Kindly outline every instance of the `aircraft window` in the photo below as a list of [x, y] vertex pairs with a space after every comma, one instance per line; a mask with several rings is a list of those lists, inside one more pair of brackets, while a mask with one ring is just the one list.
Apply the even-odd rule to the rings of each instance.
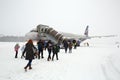
[[47, 32], [47, 33], [52, 32], [50, 31], [54, 29], [51, 28], [49, 28]]
[[46, 27], [45, 32], [47, 32], [47, 28]]
[[43, 33], [43, 28], [41, 30]]

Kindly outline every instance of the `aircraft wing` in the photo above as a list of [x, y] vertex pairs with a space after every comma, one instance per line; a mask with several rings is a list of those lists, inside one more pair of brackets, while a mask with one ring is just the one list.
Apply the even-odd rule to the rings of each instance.
[[106, 35], [104, 36], [89, 36], [89, 38], [97, 38], [108, 37], [116, 37], [118, 35]]

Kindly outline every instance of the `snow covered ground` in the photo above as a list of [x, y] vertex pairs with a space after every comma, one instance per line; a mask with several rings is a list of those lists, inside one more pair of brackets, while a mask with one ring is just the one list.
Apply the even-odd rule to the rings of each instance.
[[[54, 61], [49, 61], [48, 63], [47, 58], [48, 54], [47, 51], [44, 51], [44, 59], [40, 59], [40, 60], [37, 59], [33, 60], [32, 66], [33, 68], [32, 70], [28, 70], [27, 72], [24, 71], [24, 67], [27, 63], [28, 61], [25, 60], [20, 58], [21, 54], [21, 50], [19, 50], [19, 54], [17, 59], [14, 58], [15, 53], [14, 49], [14, 45], [17, 43], [11, 42], [0, 42], [0, 80], [120, 80], [120, 48], [117, 47], [114, 40], [117, 40], [115, 39], [109, 39], [110, 43], [104, 39], [92, 39], [87, 41], [91, 44], [90, 45], [89, 47], [85, 47], [82, 43], [80, 48], [79, 46], [76, 50], [74, 48], [72, 53], [65, 53], [64, 50], [61, 50], [59, 54], [59, 60], [54, 59]], [[21, 47], [24, 43], [19, 43]]]

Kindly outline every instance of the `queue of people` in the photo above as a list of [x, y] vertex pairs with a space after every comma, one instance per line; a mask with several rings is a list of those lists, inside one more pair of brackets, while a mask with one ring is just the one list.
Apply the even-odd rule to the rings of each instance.
[[73, 48], [76, 49], [78, 45], [77, 46], [77, 41], [75, 40], [69, 40], [65, 39], [63, 42], [64, 50], [65, 48], [65, 52], [66, 54], [69, 48], [69, 53], [72, 53], [72, 50]]
[[[32, 40], [30, 38], [26, 44], [21, 47], [22, 54], [21, 57], [22, 59], [24, 56], [25, 60], [28, 60], [28, 62], [24, 68], [26, 72], [27, 70], [27, 68], [32, 69], [31, 64], [32, 64], [32, 60], [36, 58], [41, 59], [45, 58], [44, 57], [44, 51], [42, 50], [47, 50], [48, 52], [47, 62], [48, 61], [54, 61], [54, 57], [56, 56], [56, 60], [59, 60], [58, 55], [58, 54], [60, 51], [60, 45], [55, 43], [54, 43], [50, 40], [46, 42], [47, 41], [40, 40], [37, 42], [37, 46], [34, 45]], [[64, 40], [63, 43], [65, 51], [66, 54], [68, 49], [70, 54], [71, 52], [72, 54], [72, 50], [73, 46], [75, 46], [73, 42], [71, 41]], [[15, 53], [15, 58], [17, 58], [18, 50], [20, 48], [19, 44], [16, 44], [14, 48], [15, 48], [16, 54]]]

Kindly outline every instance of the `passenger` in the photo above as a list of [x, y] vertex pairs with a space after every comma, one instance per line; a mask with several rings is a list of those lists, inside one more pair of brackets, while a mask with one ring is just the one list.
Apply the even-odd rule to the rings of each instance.
[[15, 54], [15, 58], [19, 57], [18, 56], [18, 51], [20, 47], [18, 43], [14, 46], [14, 49], [16, 53]]
[[87, 42], [85, 42], [84, 45], [85, 46], [89, 47], [89, 43]]
[[[23, 53], [24, 49], [25, 49], [25, 45], [24, 44], [21, 48], [21, 52]], [[21, 54], [21, 60], [23, 57]]]
[[39, 52], [36, 44], [34, 49], [33, 47], [34, 57], [37, 58], [38, 56], [38, 52]]
[[65, 40], [63, 41], [63, 45], [65, 49], [65, 53], [67, 53], [68, 46], [68, 42], [69, 41]]
[[89, 43], [88, 42], [86, 43], [89, 48]]
[[[34, 53], [33, 49], [37, 49], [36, 48], [33, 44], [33, 41], [31, 39], [26, 43], [25, 48], [23, 52], [22, 56], [24, 56], [26, 60], [30, 60], [29, 61], [25, 67], [24, 66], [25, 71], [27, 71], [27, 67], [29, 67], [29, 69], [32, 69], [31, 65], [32, 61], [34, 58]], [[26, 56], [23, 55], [26, 53]]]
[[75, 50], [77, 48], [77, 44], [76, 40], [73, 40], [73, 45]]
[[73, 45], [71, 41], [70, 41], [68, 45], [69, 47], [69, 53], [72, 53], [72, 47]]
[[81, 41], [79, 39], [77, 42], [77, 46], [80, 46]]
[[44, 50], [46, 50], [47, 46], [47, 41], [44, 41]]
[[54, 55], [56, 55], [56, 59], [58, 60], [58, 53], [60, 50], [60, 46], [58, 44], [54, 44], [56, 45], [53, 45], [53, 50], [52, 48], [53, 52], [52, 61], [54, 60]]
[[51, 58], [51, 53], [53, 44], [52, 43], [50, 39], [47, 43], [48, 56], [47, 60], [48, 62]]
[[40, 55], [41, 53], [41, 58], [44, 58], [43, 55], [44, 44], [42, 40], [39, 40], [37, 44], [38, 46], [38, 59], [40, 59]]

